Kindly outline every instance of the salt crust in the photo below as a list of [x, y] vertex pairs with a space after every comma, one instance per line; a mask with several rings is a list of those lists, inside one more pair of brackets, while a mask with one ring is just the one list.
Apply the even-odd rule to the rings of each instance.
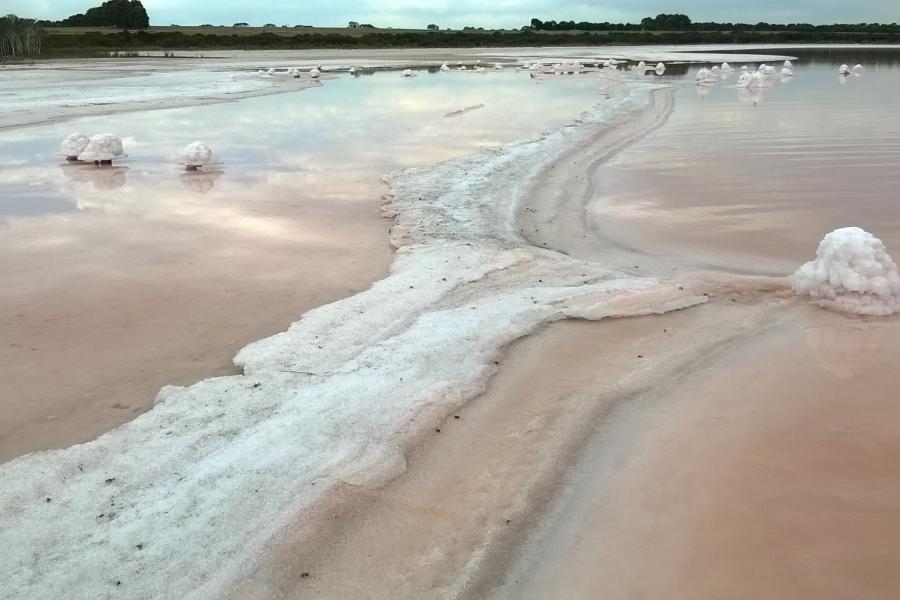
[[484, 389], [506, 345], [549, 322], [567, 318], [596, 319], [667, 312], [706, 301], [667, 283], [633, 276], [527, 244], [511, 225], [517, 202], [541, 168], [600, 128], [611, 126], [648, 107], [652, 83], [623, 84], [615, 74], [605, 83], [610, 95], [580, 122], [534, 141], [491, 150], [428, 168], [396, 173], [386, 178], [392, 189], [384, 210], [396, 219], [391, 238], [398, 250], [389, 276], [360, 294], [308, 312], [285, 332], [246, 346], [235, 358], [245, 375], [207, 379], [189, 387], [164, 387], [153, 410], [94, 441], [62, 450], [34, 453], [0, 465], [0, 598], [98, 598], [113, 593], [130, 598], [217, 598], [248, 570], [273, 536], [341, 484], [377, 485], [404, 469], [404, 445], [411, 435], [431, 427]]

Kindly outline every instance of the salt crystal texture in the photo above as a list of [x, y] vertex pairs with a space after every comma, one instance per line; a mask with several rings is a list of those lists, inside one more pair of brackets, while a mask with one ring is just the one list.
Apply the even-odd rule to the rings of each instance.
[[68, 158], [75, 158], [84, 151], [89, 142], [89, 138], [85, 135], [81, 133], [73, 133], [63, 140], [60, 146], [59, 154]]
[[793, 288], [797, 294], [810, 297], [818, 304], [827, 309], [859, 315], [884, 316], [900, 311], [900, 278], [896, 265], [880, 239], [858, 227], [849, 227], [836, 230], [826, 235], [819, 245], [814, 260], [803, 265], [793, 276]]
[[127, 155], [124, 153], [121, 139], [109, 133], [97, 134], [90, 138], [89, 142], [85, 148], [78, 156], [78, 160], [89, 162], [106, 161], [110, 161], [116, 158], [121, 158]]
[[221, 160], [216, 156], [208, 145], [200, 141], [194, 141], [182, 150], [182, 162], [186, 167], [191, 168], [221, 164]]

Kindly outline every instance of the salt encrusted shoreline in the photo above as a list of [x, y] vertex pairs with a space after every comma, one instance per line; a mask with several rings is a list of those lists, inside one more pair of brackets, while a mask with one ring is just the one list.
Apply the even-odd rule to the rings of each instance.
[[117, 589], [134, 598], [213, 598], [243, 573], [276, 532], [341, 484], [377, 485], [404, 469], [404, 443], [485, 389], [503, 347], [546, 323], [564, 318], [596, 319], [666, 312], [705, 302], [706, 298], [650, 278], [640, 278], [530, 245], [515, 233], [510, 216], [530, 177], [571, 145], [602, 128], [620, 124], [639, 111], [660, 109], [649, 102], [654, 85], [624, 82], [618, 74], [602, 80], [610, 97], [575, 124], [538, 139], [391, 176], [386, 209], [397, 218], [391, 239], [398, 249], [389, 277], [353, 297], [310, 311], [286, 332], [244, 347], [235, 359], [245, 375], [208, 379], [186, 388], [164, 387], [153, 410], [92, 442], [63, 450], [31, 454], [0, 466], [0, 544], [5, 550], [0, 572], [0, 597], [49, 597], [94, 598]]

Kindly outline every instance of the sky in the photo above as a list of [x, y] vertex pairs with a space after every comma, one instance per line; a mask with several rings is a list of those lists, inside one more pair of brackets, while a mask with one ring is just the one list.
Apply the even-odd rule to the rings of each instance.
[[[857, 2], [841, 0], [680, 0], [446, 0], [270, 0], [263, 2], [248, 2], [244, 0], [143, 0], [153, 25], [232, 24], [239, 21], [259, 26], [268, 23], [293, 25], [344, 26], [351, 20], [383, 27], [420, 28], [431, 23], [454, 28], [469, 26], [516, 28], [529, 23], [532, 17], [548, 20], [566, 20], [602, 22], [638, 22], [644, 17], [664, 13], [686, 13], [695, 21], [746, 22], [806, 22], [818, 24], [840, 22], [876, 22], [891, 23], [900, 21], [900, 0], [864, 0]], [[83, 0], [2, 0], [0, 12], [41, 19], [57, 20], [98, 5], [101, 1]]]

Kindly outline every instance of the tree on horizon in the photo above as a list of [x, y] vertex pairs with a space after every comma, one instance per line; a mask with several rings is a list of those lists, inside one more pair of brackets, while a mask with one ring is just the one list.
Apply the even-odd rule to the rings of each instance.
[[149, 27], [149, 17], [140, 0], [108, 0], [98, 7], [90, 8], [83, 14], [72, 15], [59, 24], [65, 27], [89, 27], [93, 26], [116, 27], [123, 29], [145, 29]]

